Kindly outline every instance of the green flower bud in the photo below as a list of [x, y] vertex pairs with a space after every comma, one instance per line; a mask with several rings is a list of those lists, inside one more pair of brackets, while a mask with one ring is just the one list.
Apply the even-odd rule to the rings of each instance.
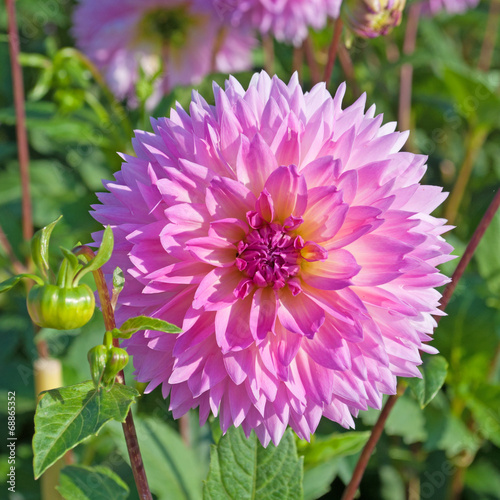
[[127, 364], [129, 358], [128, 354], [124, 349], [116, 347], [112, 347], [108, 352], [108, 358], [102, 379], [104, 385], [108, 386], [113, 384], [116, 376]]
[[42, 327], [64, 330], [79, 328], [87, 323], [91, 318], [93, 314], [95, 306], [95, 299], [92, 290], [85, 284], [81, 284], [75, 287], [61, 287], [56, 285], [46, 284], [33, 286], [28, 295], [27, 302], [28, 311], [34, 323]]
[[109, 351], [107, 347], [103, 345], [98, 345], [88, 350], [88, 361], [89, 361], [92, 378], [96, 387], [100, 384], [108, 359]]
[[348, 28], [361, 37], [366, 38], [374, 38], [379, 36], [388, 34], [392, 28], [400, 24], [402, 17], [402, 13], [405, 6], [406, 0], [344, 0], [342, 4], [342, 16]]

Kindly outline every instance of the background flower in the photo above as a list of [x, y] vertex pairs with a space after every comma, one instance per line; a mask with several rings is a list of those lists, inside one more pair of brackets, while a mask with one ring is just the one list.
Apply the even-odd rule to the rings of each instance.
[[304, 95], [295, 74], [288, 85], [263, 73], [254, 75], [247, 91], [231, 76], [225, 91], [214, 85], [215, 107], [194, 92], [189, 114], [178, 105], [169, 119], [153, 120], [154, 133], [137, 132], [134, 142], [136, 157], [127, 156], [116, 180], [105, 184], [109, 192], [101, 194], [93, 217], [114, 229], [116, 248], [108, 270], [120, 265], [128, 277], [120, 298], [119, 321], [136, 314], [156, 316], [183, 327], [183, 334], [173, 335], [150, 331], [139, 332], [124, 344], [133, 356], [138, 381], [149, 382], [147, 392], [161, 384], [164, 397], [170, 396], [170, 406], [175, 418], [198, 406], [202, 423], [211, 412], [219, 415], [222, 429], [242, 425], [247, 435], [254, 428], [263, 444], [278, 443], [288, 423], [301, 438], [309, 438], [323, 415], [345, 426], [354, 426], [351, 415], [370, 406], [380, 408], [383, 393], [395, 393], [397, 376], [419, 376], [420, 351], [435, 352], [429, 345], [440, 294], [432, 288], [448, 282], [434, 267], [450, 259], [450, 247], [440, 235], [447, 230], [444, 221], [428, 214], [446, 198], [439, 187], [419, 185], [427, 158], [399, 151], [409, 134], [394, 132], [395, 123], [383, 124], [373, 105], [365, 114], [365, 96], [342, 111], [343, 84], [333, 99], [322, 83]]
[[177, 85], [186, 85], [199, 83], [203, 77], [211, 71], [232, 72], [242, 71], [251, 67], [251, 51], [255, 41], [247, 31], [223, 25], [211, 2], [204, 0], [185, 1], [181, 0], [143, 0], [139, 2], [132, 0], [81, 0], [74, 13], [74, 34], [78, 46], [103, 72], [111, 88], [120, 99], [127, 97], [131, 106], [136, 104], [136, 84], [142, 73], [150, 79], [159, 74], [155, 82], [154, 94], [149, 101], [149, 108], [158, 102], [161, 96]]
[[309, 27], [319, 30], [326, 26], [327, 17], [338, 17], [342, 0], [246, 0], [242, 1], [232, 0], [214, 0], [218, 11], [222, 17], [229, 18], [233, 25], [249, 25], [264, 34], [270, 33], [279, 40], [289, 42], [299, 46], [307, 36]]
[[443, 10], [445, 10], [449, 13], [462, 13], [471, 8], [475, 7], [479, 4], [479, 0], [425, 0], [423, 3], [423, 12], [428, 15], [434, 15]]

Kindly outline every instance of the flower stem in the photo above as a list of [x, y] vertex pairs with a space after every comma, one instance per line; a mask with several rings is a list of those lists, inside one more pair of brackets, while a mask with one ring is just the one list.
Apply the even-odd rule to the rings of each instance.
[[293, 49], [292, 69], [292, 73], [298, 72], [298, 75], [300, 81], [302, 78], [302, 71], [304, 51], [304, 47], [302, 44], [301, 46], [295, 47]]
[[314, 46], [310, 35], [304, 40], [304, 46], [305, 56], [310, 73], [310, 77], [312, 85], [317, 84], [320, 80], [320, 73], [316, 59], [314, 50]]
[[[440, 309], [444, 311], [455, 289], [474, 253], [480, 241], [500, 206], [500, 188], [496, 193], [472, 237], [452, 276], [452, 280], [445, 288], [441, 301]], [[389, 414], [397, 400], [401, 394], [398, 386], [398, 394], [389, 397], [384, 406], [377, 421], [374, 426], [370, 437], [363, 450], [357, 463], [350, 482], [343, 494], [342, 500], [352, 500], [358, 488], [370, 458], [380, 437]], [[438, 316], [434, 318], [438, 324], [441, 316]]]
[[[342, 495], [341, 500], [352, 500], [354, 497], [358, 488], [372, 453], [381, 435], [390, 412], [394, 406], [399, 396], [399, 390], [398, 394], [389, 396], [381, 412], [379, 417], [372, 430], [370, 437], [362, 451], [357, 463], [350, 482]], [[403, 388], [401, 394], [405, 391]]]
[[[149, 487], [141, 454], [133, 419], [132, 413], [129, 409], [125, 422], [122, 424], [132, 469], [140, 500], [152, 500], [152, 496]], [[116, 325], [114, 314], [107, 285], [102, 270], [98, 268], [93, 274], [99, 296], [105, 327], [107, 331], [114, 329]], [[93, 259], [95, 255], [92, 249], [86, 245], [82, 245], [73, 250], [74, 255], [83, 255], [89, 260]], [[125, 380], [123, 370], [118, 373], [116, 380], [119, 383], [125, 384]], [[118, 348], [119, 344], [118, 339], [113, 339], [113, 345]]]
[[[398, 117], [399, 126], [400, 130], [410, 130], [411, 126], [411, 111], [412, 89], [413, 67], [411, 63], [405, 63], [401, 66], [400, 75], [399, 110]], [[404, 55], [411, 55], [415, 50], [419, 19], [420, 18], [421, 2], [410, 5], [403, 47], [403, 51]], [[408, 149], [412, 149], [411, 142]]]
[[335, 63], [341, 35], [343, 26], [343, 22], [340, 16], [336, 20], [334, 26], [332, 40], [331, 44], [329, 48], [327, 64], [326, 65], [323, 78], [327, 85], [329, 84]]
[[464, 194], [469, 180], [472, 173], [476, 158], [488, 135], [489, 131], [488, 127], [477, 127], [468, 134], [465, 156], [456, 181], [454, 185], [446, 205], [444, 216], [448, 220], [450, 224], [454, 223]]
[[21, 263], [15, 254], [9, 241], [4, 232], [2, 227], [0, 225], [0, 248], [3, 248], [6, 255], [10, 261], [13, 269], [17, 274], [24, 274], [28, 273], [28, 269]]
[[[21, 202], [22, 208], [22, 233], [25, 241], [31, 240], [33, 232], [32, 204], [30, 190], [29, 155], [24, 98], [24, 86], [22, 72], [19, 60], [20, 47], [17, 26], [16, 13], [14, 0], [6, 0], [8, 23], [9, 46], [16, 120], [16, 133], [22, 198]], [[26, 260], [26, 266], [22, 265], [15, 256], [5, 235], [1, 230], [0, 243], [4, 248], [11, 261], [14, 270], [23, 268], [29, 271], [32, 264], [29, 256]], [[36, 344], [39, 358], [47, 358], [49, 354], [47, 343], [39, 340]]]
[[13, 86], [14, 100], [16, 119], [16, 128], [18, 151], [19, 167], [20, 171], [22, 194], [22, 226], [23, 236], [26, 241], [30, 240], [33, 234], [32, 209], [30, 191], [29, 160], [29, 154], [24, 102], [24, 89], [23, 78], [19, 58], [20, 51], [14, 0], [6, 0], [8, 23], [9, 47]]
[[349, 82], [351, 86], [352, 91], [356, 98], [361, 95], [360, 89], [357, 82], [353, 63], [351, 58], [349, 52], [344, 43], [340, 43], [338, 49], [338, 53], [339, 61], [346, 78]]
[[500, 22], [500, 0], [491, 0], [489, 14], [482, 45], [478, 65], [478, 69], [485, 72], [489, 70], [493, 56], [496, 40]]
[[442, 295], [440, 309], [444, 311], [458, 283], [470, 261], [480, 241], [500, 206], [500, 190], [499, 188], [478, 226], [472, 236], [470, 241], [465, 250], [452, 276], [451, 282], [446, 287]]
[[274, 44], [273, 39], [267, 34], [262, 36], [262, 44], [264, 55], [264, 68], [266, 72], [270, 75], [274, 75]]

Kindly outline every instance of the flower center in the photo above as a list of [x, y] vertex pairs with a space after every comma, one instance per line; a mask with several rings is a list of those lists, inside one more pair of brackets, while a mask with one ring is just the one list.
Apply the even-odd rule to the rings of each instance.
[[174, 7], [169, 9], [161, 8], [150, 10], [143, 18], [139, 26], [139, 38], [142, 40], [149, 40], [155, 43], [165, 44], [171, 47], [180, 47], [184, 46], [187, 40], [188, 31], [191, 26], [197, 22], [196, 17], [189, 12], [187, 4], [182, 6]]
[[248, 234], [245, 240], [240, 241], [237, 248], [238, 252], [235, 265], [252, 280], [259, 287], [271, 286], [275, 289], [283, 288], [289, 279], [297, 275], [300, 269], [299, 261], [300, 251], [304, 245], [303, 239], [299, 236], [288, 234], [286, 229], [279, 224], [271, 223], [255, 229]]

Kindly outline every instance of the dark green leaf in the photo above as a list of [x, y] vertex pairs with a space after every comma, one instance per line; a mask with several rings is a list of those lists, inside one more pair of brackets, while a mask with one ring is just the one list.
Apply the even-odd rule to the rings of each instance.
[[486, 383], [483, 382], [481, 385], [467, 396], [467, 403], [473, 414], [482, 435], [493, 442], [496, 446], [500, 447], [500, 386]]
[[44, 284], [43, 280], [38, 276], [33, 274], [25, 273], [23, 274], [17, 275], [4, 281], [0, 283], [0, 293], [5, 292], [9, 290], [15, 286], [20, 280], [26, 278], [34, 280], [37, 284], [42, 285]]
[[45, 393], [39, 402], [35, 416], [35, 434], [33, 439], [34, 461], [34, 471], [36, 479], [51, 465], [65, 453], [90, 436], [98, 433], [104, 424], [112, 419], [123, 422], [138, 393], [135, 389], [116, 383], [109, 392], [103, 388], [96, 389], [92, 381], [87, 381], [76, 385], [50, 390]]
[[444, 357], [439, 355], [436, 355], [425, 358], [421, 369], [422, 375], [422, 379], [414, 378], [407, 379], [408, 384], [415, 395], [419, 403], [421, 408], [423, 408], [433, 399], [444, 383], [446, 378], [448, 367], [448, 363]]
[[140, 330], [150, 330], [159, 331], [167, 333], [179, 333], [182, 331], [177, 327], [167, 322], [156, 318], [152, 318], [145, 316], [137, 316], [127, 320], [122, 324], [120, 328], [116, 328], [111, 331], [114, 338], [121, 338], [128, 339], [136, 332]]
[[31, 248], [32, 258], [35, 265], [39, 270], [42, 276], [47, 280], [49, 279], [49, 273], [50, 269], [49, 264], [49, 243], [51, 234], [55, 226], [63, 216], [61, 216], [48, 225], [36, 232], [31, 241]]
[[226, 435], [221, 438], [217, 446], [212, 445], [210, 471], [204, 485], [203, 496], [204, 500], [248, 500], [252, 499], [269, 500], [274, 499], [279, 500], [303, 499], [303, 459], [298, 457], [294, 438], [291, 430], [287, 430], [278, 447], [271, 444], [266, 448], [262, 448], [254, 432], [247, 439], [241, 427], [229, 429]]
[[106, 467], [100, 466], [91, 467], [79, 465], [72, 465], [64, 467], [60, 474], [59, 485], [57, 489], [66, 500], [123, 500], [127, 498], [129, 493], [129, 488], [118, 475]]

